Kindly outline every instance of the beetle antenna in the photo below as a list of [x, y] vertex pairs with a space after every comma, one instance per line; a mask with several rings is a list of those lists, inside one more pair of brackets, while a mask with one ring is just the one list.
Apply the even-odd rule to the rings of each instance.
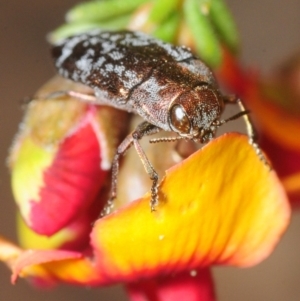
[[249, 110], [245, 110], [245, 111], [240, 112], [234, 115], [227, 119], [223, 120], [215, 121], [214, 125], [218, 127], [219, 127], [224, 124], [230, 121], [235, 120], [241, 117], [242, 116], [249, 114], [250, 112]]
[[154, 138], [149, 140], [150, 143], [168, 142], [174, 142], [180, 140], [187, 139], [186, 137], [178, 136], [176, 137], [168, 137]]

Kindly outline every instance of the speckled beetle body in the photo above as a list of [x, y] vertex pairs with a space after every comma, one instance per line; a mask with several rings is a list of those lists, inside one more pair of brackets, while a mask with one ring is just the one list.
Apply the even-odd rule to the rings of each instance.
[[[112, 185], [112, 197], [107, 206], [106, 213], [110, 211], [112, 201], [116, 196], [116, 187], [119, 157], [132, 145], [134, 145], [143, 163], [146, 170], [153, 182], [152, 189], [151, 209], [153, 210], [158, 201], [157, 190], [157, 175], [137, 141], [144, 136], [154, 134], [161, 130], [175, 132], [179, 135], [178, 140], [183, 138], [205, 143], [214, 137], [218, 127], [228, 121], [242, 116], [246, 117], [248, 112], [244, 110], [240, 113], [227, 120], [219, 120], [224, 108], [224, 104], [233, 101], [221, 95], [211, 70], [187, 48], [168, 44], [155, 39], [143, 33], [127, 31], [110, 32], [97, 30], [65, 39], [53, 47], [52, 52], [58, 72], [65, 77], [87, 85], [94, 90], [94, 96], [86, 96], [73, 93], [79, 99], [107, 105], [138, 114], [142, 117], [145, 121], [120, 144], [113, 162], [112, 171], [113, 176]], [[254, 133], [251, 126], [249, 136], [254, 137]], [[166, 138], [159, 141], [172, 141]], [[247, 118], [247, 124], [251, 125]]]
[[94, 89], [97, 103], [108, 105], [139, 114], [145, 120], [166, 131], [177, 131], [172, 124], [169, 116], [173, 105], [182, 106], [188, 116], [194, 116], [196, 111], [201, 118], [190, 119], [195, 123], [190, 129], [192, 133], [183, 133], [186, 135], [191, 134], [195, 136], [193, 131], [198, 128], [208, 128], [213, 120], [218, 119], [223, 110], [223, 99], [219, 93], [212, 73], [208, 67], [191, 53], [188, 49], [164, 43], [138, 32], [123, 31], [114, 33], [94, 31], [90, 33], [72, 37], [53, 48], [53, 55], [56, 60], [56, 66], [60, 74], [77, 82], [81, 82]]

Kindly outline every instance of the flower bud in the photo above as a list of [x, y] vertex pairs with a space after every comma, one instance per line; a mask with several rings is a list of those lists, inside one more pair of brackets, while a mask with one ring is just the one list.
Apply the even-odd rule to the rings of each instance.
[[71, 223], [85, 212], [91, 206], [99, 192], [106, 182], [107, 176], [110, 170], [112, 158], [116, 147], [125, 133], [128, 115], [127, 113], [110, 107], [89, 104], [70, 97], [67, 91], [76, 91], [82, 93], [91, 93], [90, 88], [56, 77], [41, 88], [34, 99], [27, 106], [24, 119], [11, 149], [9, 163], [12, 173], [12, 186], [14, 195], [22, 216], [28, 226], [38, 234], [51, 235]]

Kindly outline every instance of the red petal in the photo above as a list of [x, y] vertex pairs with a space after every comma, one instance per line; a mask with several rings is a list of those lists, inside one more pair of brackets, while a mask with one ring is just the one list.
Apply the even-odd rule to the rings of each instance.
[[50, 235], [56, 232], [68, 224], [84, 211], [93, 201], [100, 187], [103, 183], [107, 172], [100, 169], [101, 158], [99, 142], [95, 132], [91, 124], [87, 123], [78, 130], [64, 140], [57, 153], [50, 168], [45, 171], [44, 176], [44, 185], [40, 192], [40, 201], [31, 201], [31, 228], [38, 233], [43, 234]]
[[21, 217], [18, 218], [17, 227], [20, 246], [24, 249], [36, 249], [40, 250], [59, 249], [78, 251], [86, 250], [89, 246], [89, 235], [91, 231], [94, 220], [98, 217], [100, 212], [102, 208], [102, 199], [97, 198], [87, 211], [85, 211], [82, 215], [62, 229], [49, 237], [49, 236], [42, 235], [38, 234], [34, 231], [28, 227]]
[[198, 301], [212, 301], [216, 300], [215, 298], [212, 278], [209, 269], [202, 269], [183, 273], [176, 275], [164, 277], [128, 284], [127, 287], [131, 301], [175, 301], [179, 300]]
[[300, 154], [299, 150], [294, 150], [287, 147], [280, 141], [275, 141], [270, 137], [264, 134], [261, 138], [261, 145], [268, 155], [275, 169], [278, 173], [288, 194], [290, 200], [292, 205], [299, 206], [300, 204]]

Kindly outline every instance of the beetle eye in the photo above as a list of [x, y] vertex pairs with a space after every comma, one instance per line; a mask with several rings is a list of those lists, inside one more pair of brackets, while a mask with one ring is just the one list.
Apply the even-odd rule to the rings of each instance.
[[183, 109], [180, 105], [175, 105], [171, 108], [170, 113], [170, 121], [171, 125], [177, 132], [186, 134], [190, 132], [191, 125], [189, 120], [188, 117]]

